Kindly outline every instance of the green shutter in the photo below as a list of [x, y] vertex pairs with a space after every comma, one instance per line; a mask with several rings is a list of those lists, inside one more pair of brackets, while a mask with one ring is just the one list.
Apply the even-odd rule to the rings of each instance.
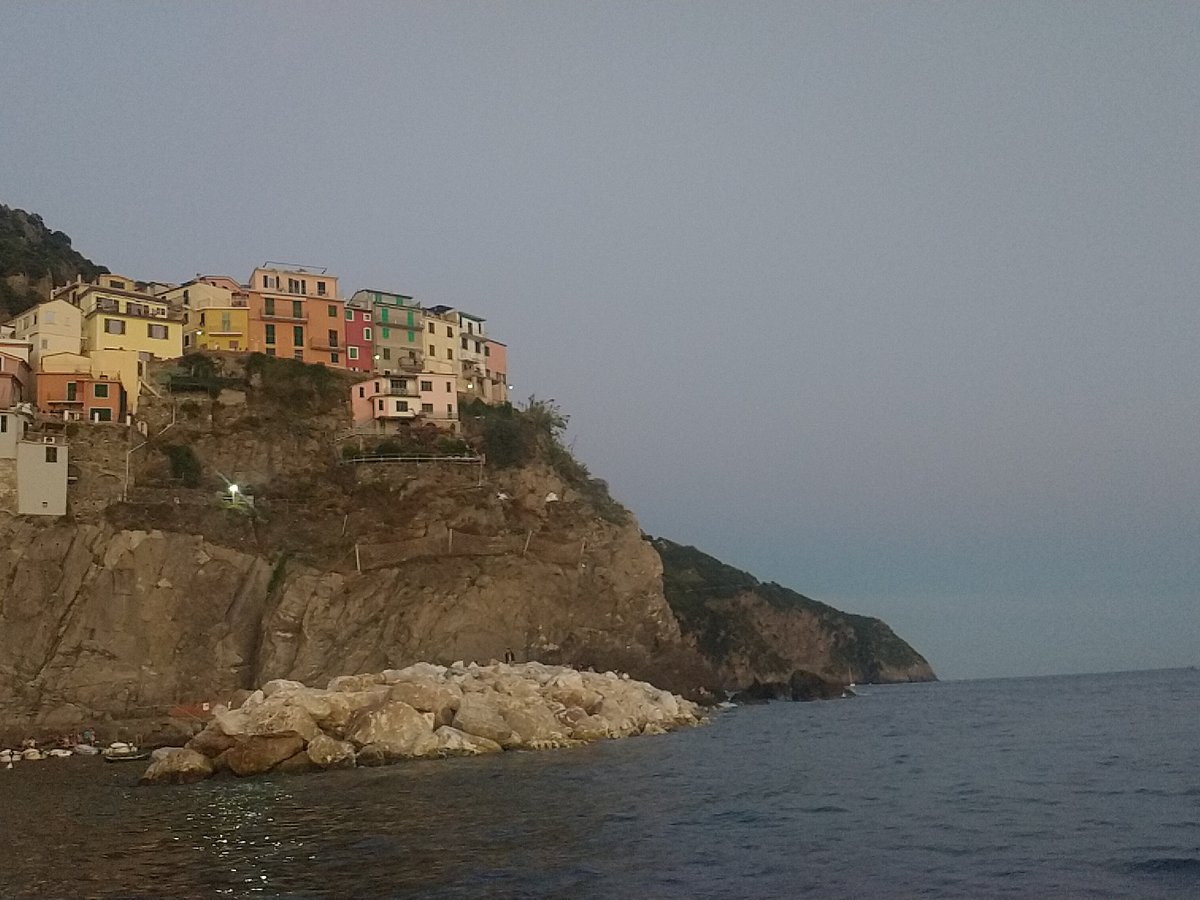
[[386, 323], [388, 320], [388, 308], [384, 307], [380, 309], [381, 321]]
[[390, 338], [390, 328], [385, 326], [382, 329], [382, 337], [385, 341]]

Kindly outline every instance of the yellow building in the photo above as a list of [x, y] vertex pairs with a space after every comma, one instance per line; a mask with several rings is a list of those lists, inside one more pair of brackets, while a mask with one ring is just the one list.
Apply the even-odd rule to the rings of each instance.
[[87, 355], [99, 350], [126, 350], [136, 352], [142, 362], [150, 358], [168, 359], [181, 356], [183, 349], [183, 329], [182, 314], [173, 310], [165, 298], [134, 290], [132, 280], [119, 275], [103, 275], [94, 283], [69, 285], [53, 296], [65, 299], [82, 312], [82, 351]]
[[183, 350], [243, 351], [249, 349], [249, 315], [247, 291], [234, 280], [225, 276], [204, 276], [166, 291], [160, 295], [172, 308], [183, 311]]
[[459, 317], [457, 312], [448, 306], [436, 306], [423, 310], [425, 350], [424, 370], [429, 373], [451, 375], [457, 378], [461, 371], [458, 349], [459, 345]]

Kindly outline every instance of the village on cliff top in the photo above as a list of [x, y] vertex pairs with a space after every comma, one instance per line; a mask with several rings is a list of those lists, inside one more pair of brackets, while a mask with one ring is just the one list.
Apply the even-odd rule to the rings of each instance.
[[47, 297], [0, 328], [0, 510], [22, 515], [65, 516], [70, 478], [68, 441], [58, 423], [75, 422], [135, 425], [140, 394], [156, 390], [148, 381], [152, 361], [176, 359], [199, 350], [289, 359], [361, 375], [345, 397], [357, 432], [383, 435], [411, 424], [428, 423], [450, 434], [458, 433], [460, 403], [504, 404], [509, 400], [507, 345], [488, 336], [484, 317], [444, 305], [424, 307], [411, 296], [383, 290], [359, 290], [346, 299], [326, 268], [265, 262], [243, 284], [226, 275], [203, 275], [179, 284], [139, 281], [114, 273], [53, 289]]

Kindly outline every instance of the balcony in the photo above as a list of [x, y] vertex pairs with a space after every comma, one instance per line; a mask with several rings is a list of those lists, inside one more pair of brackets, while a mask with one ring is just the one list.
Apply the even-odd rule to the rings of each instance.
[[397, 397], [406, 398], [419, 398], [420, 394], [417, 388], [417, 384], [415, 380], [402, 382], [405, 386], [400, 388], [394, 383], [389, 383], [387, 379], [384, 379], [383, 389], [378, 392], [374, 397], [379, 398]]
[[308, 318], [307, 314], [302, 310], [299, 316], [293, 315], [291, 309], [286, 312], [276, 311], [268, 311], [264, 308], [262, 315], [262, 319], [273, 320], [281, 320], [295, 322], [307, 322]]
[[322, 338], [314, 336], [309, 338], [308, 345], [310, 349], [321, 351], [331, 351], [336, 352], [344, 348], [340, 344], [339, 340], [335, 335], [332, 339], [328, 335]]
[[125, 304], [124, 311], [118, 302], [105, 299], [98, 299], [92, 310], [88, 311], [89, 316], [98, 313], [146, 319], [173, 321], [183, 321], [183, 312], [129, 302]]

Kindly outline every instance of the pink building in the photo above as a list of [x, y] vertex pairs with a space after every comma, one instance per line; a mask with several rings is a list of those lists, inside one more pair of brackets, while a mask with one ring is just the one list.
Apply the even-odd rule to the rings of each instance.
[[354, 425], [359, 428], [372, 426], [380, 432], [397, 430], [401, 421], [418, 419], [432, 423], [451, 432], [457, 431], [458, 421], [456, 379], [451, 376], [421, 373], [377, 377], [353, 385], [351, 389], [351, 406]]
[[33, 400], [33, 376], [29, 361], [33, 345], [28, 341], [3, 336], [0, 340], [0, 408], [8, 408], [22, 402], [29, 402]]
[[490, 403], [502, 403], [509, 402], [507, 349], [506, 345], [500, 342], [489, 339], [484, 346], [485, 376], [486, 390], [483, 398]]
[[345, 317], [346, 367], [353, 371], [368, 373], [373, 372], [374, 336], [374, 327], [372, 310], [370, 304], [361, 304], [352, 299], [346, 303]]

